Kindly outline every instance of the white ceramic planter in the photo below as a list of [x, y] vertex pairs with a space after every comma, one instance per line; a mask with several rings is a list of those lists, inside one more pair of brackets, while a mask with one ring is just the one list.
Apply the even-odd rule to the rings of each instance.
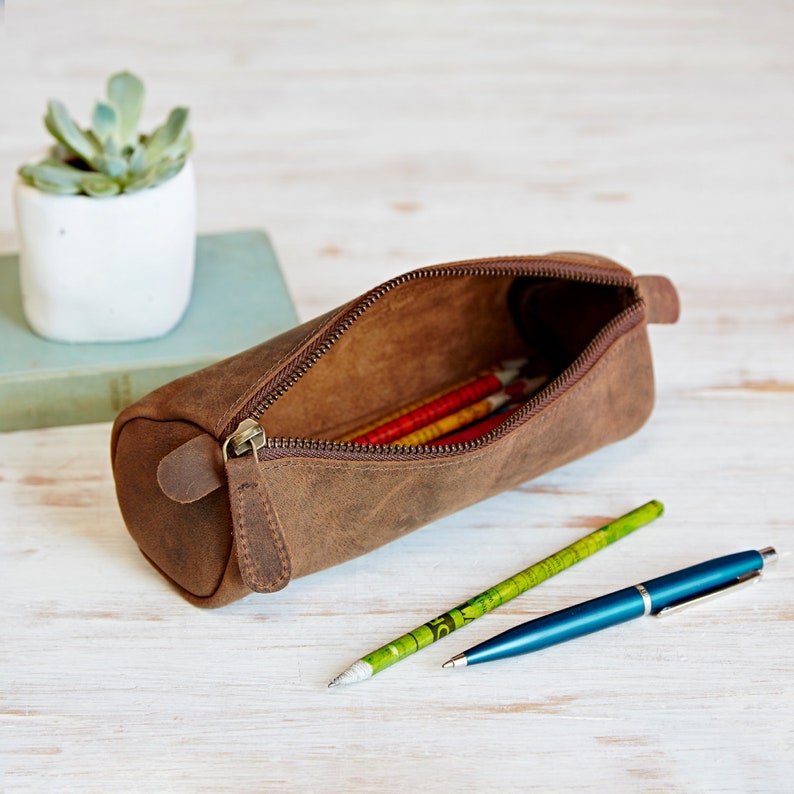
[[32, 329], [41, 336], [63, 342], [116, 342], [149, 339], [164, 335], [177, 324], [185, 312], [191, 296], [195, 260], [196, 214], [195, 184], [192, 166], [189, 161], [178, 175], [159, 186], [134, 193], [105, 198], [62, 196], [44, 192], [17, 179], [14, 198], [20, 245], [20, 276], [24, 313]]

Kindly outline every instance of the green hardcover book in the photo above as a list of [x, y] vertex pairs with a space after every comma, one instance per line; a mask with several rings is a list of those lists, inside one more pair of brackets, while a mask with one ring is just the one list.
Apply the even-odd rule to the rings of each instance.
[[297, 316], [268, 237], [258, 230], [198, 237], [195, 280], [190, 306], [180, 324], [166, 336], [152, 341], [115, 344], [67, 344], [48, 341], [31, 332], [22, 313], [17, 256], [0, 256], [0, 431], [114, 420], [120, 410], [164, 383], [262, 342], [297, 324]]

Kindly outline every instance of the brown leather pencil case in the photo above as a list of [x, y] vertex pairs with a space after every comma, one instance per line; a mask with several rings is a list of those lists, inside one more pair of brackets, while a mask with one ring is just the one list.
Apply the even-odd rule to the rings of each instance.
[[[145, 556], [194, 605], [222, 607], [253, 592], [278, 591], [290, 581], [366, 553], [425, 524], [526, 481], [637, 431], [652, 411], [654, 386], [646, 323], [676, 321], [679, 301], [671, 283], [662, 276], [637, 277], [612, 261], [588, 254], [564, 254], [473, 260], [417, 270], [388, 281], [347, 304], [249, 350], [163, 386], [121, 412], [113, 427], [111, 455], [119, 503], [128, 529]], [[358, 428], [505, 359], [521, 359], [548, 377], [547, 383], [496, 426], [465, 443], [401, 446], [339, 442]]]

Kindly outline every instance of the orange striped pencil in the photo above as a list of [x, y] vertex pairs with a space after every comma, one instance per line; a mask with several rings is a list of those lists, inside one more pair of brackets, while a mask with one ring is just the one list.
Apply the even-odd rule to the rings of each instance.
[[519, 369], [505, 369], [497, 372], [490, 372], [459, 388], [446, 393], [434, 400], [353, 439], [353, 443], [362, 444], [386, 444], [419, 430], [480, 401], [487, 396], [499, 392], [518, 378]]
[[[526, 363], [526, 359], [517, 359], [498, 362], [488, 369], [445, 388], [410, 403], [378, 419], [340, 437], [337, 441], [355, 441], [355, 443], [388, 443], [386, 442], [371, 442], [357, 441], [373, 431], [406, 415], [418, 409], [440, 400], [446, 396], [469, 386], [485, 376], [509, 370], [519, 370]], [[396, 438], [417, 428], [409, 428], [391, 439]], [[451, 409], [453, 412], [464, 405], [460, 404]], [[476, 401], [486, 395], [481, 394], [472, 401]], [[495, 390], [501, 389], [500, 384]]]
[[392, 442], [393, 445], [406, 446], [416, 446], [428, 443], [445, 435], [455, 432], [468, 425], [485, 418], [509, 403], [521, 400], [533, 393], [547, 381], [545, 375], [533, 378], [517, 380], [502, 390], [420, 429], [399, 438]]

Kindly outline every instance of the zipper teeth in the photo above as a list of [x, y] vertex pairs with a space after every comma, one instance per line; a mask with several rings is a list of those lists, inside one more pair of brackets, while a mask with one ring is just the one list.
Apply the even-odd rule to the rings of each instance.
[[265, 447], [259, 450], [259, 458], [267, 458], [269, 451], [287, 449], [294, 451], [308, 451], [316, 453], [353, 454], [360, 460], [370, 456], [374, 459], [409, 459], [415, 457], [447, 456], [469, 452], [494, 440], [518, 424], [543, 410], [574, 383], [584, 377], [598, 359], [614, 340], [639, 322], [643, 305], [639, 301], [619, 314], [599, 332], [571, 366], [545, 388], [528, 400], [526, 404], [497, 427], [475, 439], [457, 444], [437, 445], [396, 446], [376, 444], [364, 444], [286, 437], [267, 438]]
[[[330, 335], [322, 340], [316, 348], [273, 386], [265, 386], [265, 395], [251, 408], [238, 415], [228, 424], [224, 435], [231, 433], [242, 418], [249, 417], [259, 420], [267, 409], [294, 386], [336, 343], [343, 334], [375, 303], [395, 288], [418, 279], [455, 276], [528, 276], [540, 278], [556, 278], [569, 276], [580, 282], [619, 286], [633, 287], [634, 283], [631, 274], [621, 269], [610, 270], [601, 266], [555, 260], [537, 260], [525, 265], [518, 264], [523, 260], [509, 259], [493, 260], [487, 265], [469, 266], [464, 264], [415, 270], [397, 277], [372, 290], [344, 317]], [[302, 449], [315, 449], [302, 444], [319, 443], [309, 439], [290, 439], [290, 446], [297, 445]], [[368, 445], [375, 449], [381, 449], [383, 445]], [[355, 446], [359, 450], [368, 448], [364, 446]], [[334, 445], [339, 442], [320, 442]]]

